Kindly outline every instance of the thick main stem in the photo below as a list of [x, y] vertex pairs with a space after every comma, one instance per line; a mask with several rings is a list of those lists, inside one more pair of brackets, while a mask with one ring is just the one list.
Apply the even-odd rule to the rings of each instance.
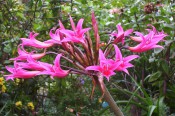
[[106, 87], [105, 85], [104, 89], [105, 88], [104, 98], [106, 101], [106, 103], [107, 101], [109, 105], [111, 110], [114, 112], [115, 116], [124, 116], [120, 109], [117, 105], [113, 98]]
[[[112, 110], [115, 115], [116, 116], [124, 116], [120, 109], [117, 105], [110, 93], [103, 82], [101, 84], [99, 80], [95, 80], [97, 81], [97, 85], [100, 89], [103, 94], [104, 91], [104, 98], [107, 103], [108, 101], [109, 106], [111, 110], [111, 112]], [[102, 88], [103, 86], [103, 90]]]

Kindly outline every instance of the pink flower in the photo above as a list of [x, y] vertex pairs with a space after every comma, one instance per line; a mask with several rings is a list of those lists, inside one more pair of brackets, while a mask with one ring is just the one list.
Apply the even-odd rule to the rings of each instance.
[[10, 80], [14, 80], [14, 78], [22, 78], [27, 79], [28, 78], [32, 78], [37, 75], [39, 75], [40, 71], [30, 71], [26, 70], [19, 66], [17, 62], [15, 60], [14, 65], [14, 67], [10, 67], [6, 66], [6, 69], [11, 73], [13, 73], [9, 75], [5, 75], [6, 79], [7, 80], [12, 79]]
[[[156, 30], [156, 29], [153, 25], [149, 24], [147, 25], [152, 27], [152, 29], [146, 29], [150, 34], [151, 31], [154, 32], [154, 37], [155, 39], [157, 35], [158, 37], [161, 36], [168, 36], [162, 31], [160, 32]], [[131, 39], [137, 42], [141, 42], [143, 40], [142, 37], [140, 37], [134, 36], [136, 37], [130, 36]], [[148, 34], [143, 37], [147, 38], [148, 35], [149, 37], [149, 34]]]
[[35, 54], [32, 52], [30, 53], [24, 50], [23, 46], [22, 49], [23, 47], [22, 51], [20, 47], [22, 45], [19, 45], [18, 48], [18, 52], [19, 56], [15, 58], [11, 58], [10, 60], [27, 60], [27, 58], [31, 55], [32, 58], [36, 60], [36, 59], [40, 59], [41, 58], [45, 55], [45, 50], [44, 53], [36, 54]]
[[38, 63], [41, 64], [45, 70], [42, 72], [40, 73], [43, 74], [49, 75], [52, 77], [50, 78], [56, 77], [61, 78], [65, 77], [69, 74], [69, 70], [62, 70], [60, 66], [60, 62], [61, 54], [58, 54], [55, 59], [54, 61], [54, 65], [52, 65], [47, 63], [41, 62]]
[[111, 59], [106, 59], [104, 54], [101, 49], [100, 51], [99, 49], [99, 59], [100, 63], [98, 67], [98, 65], [96, 66], [90, 66], [86, 67], [86, 70], [91, 70], [100, 71], [98, 72], [102, 73], [102, 75], [106, 77], [109, 82], [110, 76], [115, 75], [114, 70], [116, 70], [116, 68], [121, 64], [120, 60], [119, 62], [116, 62]]
[[31, 55], [29, 55], [27, 59], [27, 62], [18, 62], [18, 65], [24, 69], [27, 69], [40, 71], [44, 71], [46, 69], [43, 67], [43, 63], [34, 59], [33, 59]]
[[148, 32], [153, 31], [156, 35], [163, 34], [164, 34], [164, 33], [163, 29], [161, 32], [157, 31], [155, 27], [153, 25], [149, 24], [146, 26], [151, 26], [153, 28], [151, 29], [146, 29]]
[[139, 43], [141, 44], [139, 44], [134, 47], [129, 47], [127, 48], [133, 52], [144, 52], [154, 48], [162, 48], [163, 50], [163, 47], [159, 45], [156, 44], [163, 39], [163, 38], [167, 36], [168, 35], [163, 34], [155, 35], [156, 34], [152, 31], [151, 30], [147, 36], [145, 36], [141, 33], [137, 32], [134, 32], [139, 36], [140, 36], [141, 39], [142, 37], [142, 41]]
[[122, 26], [118, 24], [116, 27], [117, 27], [118, 32], [115, 32], [111, 34], [110, 35], [114, 37], [114, 42], [115, 44], [121, 42], [122, 42], [123, 45], [124, 43], [125, 36], [127, 36], [133, 32], [133, 29], [129, 29], [125, 31], [123, 30]]
[[50, 40], [46, 41], [46, 43], [58, 44], [62, 44], [61, 43], [60, 30], [58, 29], [54, 32], [56, 33], [51, 32], [55, 29], [51, 29], [49, 34], [51, 38]]
[[64, 29], [60, 30], [60, 32], [66, 35], [66, 38], [63, 39], [62, 42], [67, 42], [71, 41], [77, 43], [85, 43], [85, 37], [84, 33], [85, 33], [89, 30], [91, 29], [89, 28], [82, 29], [82, 26], [84, 19], [80, 19], [78, 22], [76, 28], [75, 25], [71, 16], [70, 15], [70, 20], [73, 31], [72, 30], [68, 30]]
[[134, 66], [130, 63], [128, 63], [134, 59], [140, 57], [137, 55], [131, 55], [123, 58], [121, 52], [117, 46], [115, 45], [114, 44], [115, 52], [115, 61], [117, 62], [121, 61], [122, 63], [115, 69], [118, 71], [123, 71], [129, 75], [129, 73], [127, 69], [128, 68], [132, 67]]
[[37, 33], [30, 32], [29, 37], [27, 38], [21, 38], [22, 42], [22, 45], [25, 46], [30, 46], [38, 48], [47, 48], [52, 46], [53, 44], [54, 43], [50, 43], [46, 41], [45, 42], [41, 42], [35, 39], [35, 37], [39, 34]]

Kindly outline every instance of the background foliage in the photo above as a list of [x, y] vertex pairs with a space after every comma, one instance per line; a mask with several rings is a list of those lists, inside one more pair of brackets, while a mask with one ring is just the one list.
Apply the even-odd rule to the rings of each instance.
[[[135, 67], [129, 70], [130, 76], [120, 72], [111, 78], [110, 82], [105, 82], [108, 88], [115, 100], [119, 105], [126, 116], [146, 116], [156, 116], [175, 115], [175, 74], [175, 52], [174, 54], [175, 47], [174, 43], [175, 37], [175, 0], [169, 0], [165, 1], [149, 0], [87, 0], [4, 0], [0, 0], [0, 62], [1, 76], [3, 77], [4, 73], [6, 73], [5, 68], [6, 65], [13, 65], [9, 58], [17, 56], [17, 46], [21, 37], [27, 37], [30, 31], [34, 31], [40, 33], [39, 38], [42, 41], [49, 39], [49, 30], [54, 27], [58, 27], [58, 20], [62, 21], [66, 27], [70, 28], [68, 15], [70, 14], [76, 22], [80, 17], [85, 19], [84, 27], [91, 27], [91, 11], [94, 10], [97, 18], [100, 33], [101, 41], [107, 41], [109, 38], [108, 34], [115, 30], [116, 30], [116, 24], [121, 23], [124, 29], [132, 28], [136, 31], [141, 31], [146, 33], [147, 24], [153, 24], [158, 30], [162, 30], [169, 35], [164, 42], [160, 43], [166, 48], [162, 50], [157, 49], [144, 53], [139, 54], [140, 58], [134, 62]], [[67, 115], [74, 115], [78, 113], [85, 116], [100, 115], [108, 116], [111, 115], [108, 107], [104, 106], [105, 101], [99, 103], [98, 99], [101, 95], [97, 88], [92, 102], [89, 98], [92, 88], [91, 79], [83, 75], [68, 75], [70, 76], [64, 79], [55, 79], [53, 80], [45, 76], [24, 80], [23, 79], [7, 82], [3, 81], [1, 77], [0, 83], [1, 90], [0, 97], [0, 115], [29, 115], [50, 116], [56, 116], [58, 113], [60, 116]], [[49, 55], [42, 59], [43, 61], [52, 62], [53, 56]], [[33, 101], [34, 110], [30, 109], [27, 104]], [[131, 54], [131, 53], [123, 49], [122, 54]], [[15, 104], [19, 101], [23, 104]], [[132, 44], [128, 38], [127, 42]]]

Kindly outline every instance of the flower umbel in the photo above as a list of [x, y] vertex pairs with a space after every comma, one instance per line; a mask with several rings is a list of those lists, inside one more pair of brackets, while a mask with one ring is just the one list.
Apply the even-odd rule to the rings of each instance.
[[[125, 41], [125, 37], [130, 35], [134, 31], [131, 29], [124, 31], [122, 25], [117, 25], [117, 32], [110, 34], [114, 39], [108, 39], [107, 45], [104, 45], [104, 48], [100, 40], [100, 35], [98, 29], [98, 24], [96, 20], [94, 12], [92, 14], [92, 25], [93, 29], [92, 33], [94, 34], [93, 41], [89, 32], [90, 28], [82, 28], [84, 19], [80, 19], [75, 27], [74, 21], [70, 15], [70, 22], [72, 30], [65, 29], [60, 20], [59, 22], [60, 28], [56, 29], [57, 28], [51, 29], [50, 34], [51, 39], [43, 42], [36, 40], [35, 37], [39, 34], [31, 32], [28, 38], [21, 38], [22, 42], [18, 47], [18, 52], [19, 56], [10, 60], [14, 60], [14, 67], [6, 66], [6, 69], [12, 74], [5, 75], [6, 80], [20, 78], [28, 79], [42, 74], [51, 76], [51, 78], [57, 77], [58, 78], [62, 78], [66, 77], [69, 73], [74, 74], [83, 75], [87, 75], [92, 79], [93, 85], [91, 96], [91, 99], [94, 92], [96, 85], [100, 88], [102, 95], [99, 99], [100, 100], [104, 97], [109, 104], [110, 108], [115, 112], [115, 115], [123, 116], [119, 109], [107, 90], [104, 83], [104, 77], [109, 81], [110, 77], [116, 74], [115, 71], [123, 71], [129, 75], [128, 68], [135, 66], [129, 62], [140, 56], [136, 55], [131, 55], [123, 57], [120, 50], [118, 46], [122, 48], [128, 48], [132, 52], [144, 52], [150, 50], [154, 48], [163, 48], [163, 46], [157, 45], [166, 35], [163, 31], [159, 33], [152, 25], [152, 29], [148, 29], [148, 34], [144, 35], [139, 32], [134, 32], [138, 37], [130, 37], [135, 41], [140, 43], [133, 47], [130, 46], [124, 47]], [[48, 54], [52, 54], [48, 57], [50, 61], [53, 54], [56, 55], [52, 65], [46, 62], [37, 61]], [[34, 106], [32, 102], [28, 102], [27, 107], [32, 111], [34, 111]], [[33, 48], [45, 48], [43, 53], [38, 52], [36, 49], [32, 51]], [[63, 65], [61, 65], [61, 57], [67, 62]], [[47, 49], [54, 45], [51, 51], [46, 52]], [[24, 48], [28, 46], [32, 47], [28, 49]], [[3, 81], [0, 80], [0, 84], [3, 85]], [[31, 50], [31, 52], [27, 52], [27, 50]], [[71, 65], [64, 66], [69, 63]], [[4, 93], [6, 89], [4, 85], [4, 90]], [[120, 45], [112, 45], [114, 44], [118, 44]], [[120, 42], [123, 44], [119, 44]]]

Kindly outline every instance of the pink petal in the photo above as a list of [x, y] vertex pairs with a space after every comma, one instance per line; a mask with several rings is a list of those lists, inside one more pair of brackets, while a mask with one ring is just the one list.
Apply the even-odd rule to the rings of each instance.
[[21, 69], [21, 70], [18, 71], [17, 74], [16, 73], [14, 77], [17, 78], [25, 78], [23, 79], [27, 78], [31, 78], [39, 74], [41, 72], [39, 71], [29, 71]]
[[133, 67], [135, 66], [130, 63], [125, 63], [125, 67], [123, 68], [128, 68]]
[[124, 32], [124, 36], [127, 36], [133, 32], [133, 29], [129, 29]]
[[121, 35], [119, 34], [124, 33], [124, 31], [121, 25], [119, 23], [117, 26], [118, 34]]
[[151, 48], [160, 48], [164, 49], [165, 48], [159, 45], [155, 45]]
[[59, 25], [61, 29], [65, 29], [65, 28], [61, 21], [59, 19]]
[[63, 72], [59, 72], [54, 75], [55, 77], [62, 78], [67, 76], [69, 71], [61, 71]]
[[88, 66], [88, 68], [87, 66], [85, 70], [91, 70], [100, 71], [100, 67], [98, 66]]
[[126, 74], [130, 75], [127, 69], [123, 69], [123, 70]]
[[157, 33], [157, 31], [155, 27], [153, 25], [149, 24], [146, 26], [151, 26], [152, 27], [152, 31], [155, 33]]
[[116, 70], [116, 68], [118, 68], [122, 63], [122, 61], [116, 61], [111, 67], [110, 69], [112, 70]]
[[91, 29], [92, 28], [83, 28], [85, 29], [81, 29], [79, 33], [81, 35], [82, 35]]
[[44, 55], [45, 57], [45, 51], [44, 53], [38, 54], [33, 54], [31, 55], [33, 59], [38, 60], [36, 59], [41, 59]]
[[70, 22], [73, 30], [75, 31], [76, 29], [75, 28], [75, 24], [71, 16], [70, 17]]
[[115, 46], [114, 44], [115, 52], [115, 56], [116, 60], [122, 60], [122, 56], [121, 52], [116, 44]]
[[7, 66], [6, 65], [6, 69], [11, 73], [15, 72], [14, 71], [14, 68]]
[[9, 74], [11, 75], [4, 75], [6, 79], [6, 81], [11, 80], [15, 81], [14, 80], [14, 78], [13, 74]]
[[45, 41], [45, 43], [50, 43], [57, 44], [61, 44], [61, 42], [59, 41], [61, 41], [60, 37], [59, 33], [60, 35], [58, 28], [55, 33], [55, 35], [52, 31], [55, 29], [51, 29], [49, 34], [51, 38], [50, 40]]
[[75, 34], [75, 32], [70, 30], [61, 30], [59, 31], [69, 37], [76, 35]]
[[80, 19], [77, 24], [76, 30], [81, 30], [82, 28], [82, 26], [84, 19]]
[[22, 41], [22, 45], [25, 46], [30, 46], [38, 48], [47, 48], [52, 46], [54, 44], [50, 43], [41, 42], [35, 39], [35, 37], [39, 34], [35, 33], [33, 35], [32, 31], [29, 36], [29, 39], [23, 38], [21, 38]]
[[105, 56], [101, 49], [99, 49], [99, 60], [101, 61], [102, 60], [106, 60]]
[[125, 62], [129, 62], [134, 59], [140, 57], [137, 55], [131, 55], [126, 57], [122, 60]]
[[55, 59], [54, 61], [54, 65], [57, 67], [60, 67], [60, 59], [62, 55], [60, 54], [58, 54]]
[[39, 34], [39, 33], [30, 32], [29, 37], [31, 40], [34, 40], [36, 36], [40, 35]]
[[141, 42], [142, 40], [142, 38], [140, 37], [136, 37], [130, 36], [131, 39], [137, 42]]
[[134, 33], [142, 38], [144, 38], [144, 35], [142, 33], [138, 32], [134, 32]]

